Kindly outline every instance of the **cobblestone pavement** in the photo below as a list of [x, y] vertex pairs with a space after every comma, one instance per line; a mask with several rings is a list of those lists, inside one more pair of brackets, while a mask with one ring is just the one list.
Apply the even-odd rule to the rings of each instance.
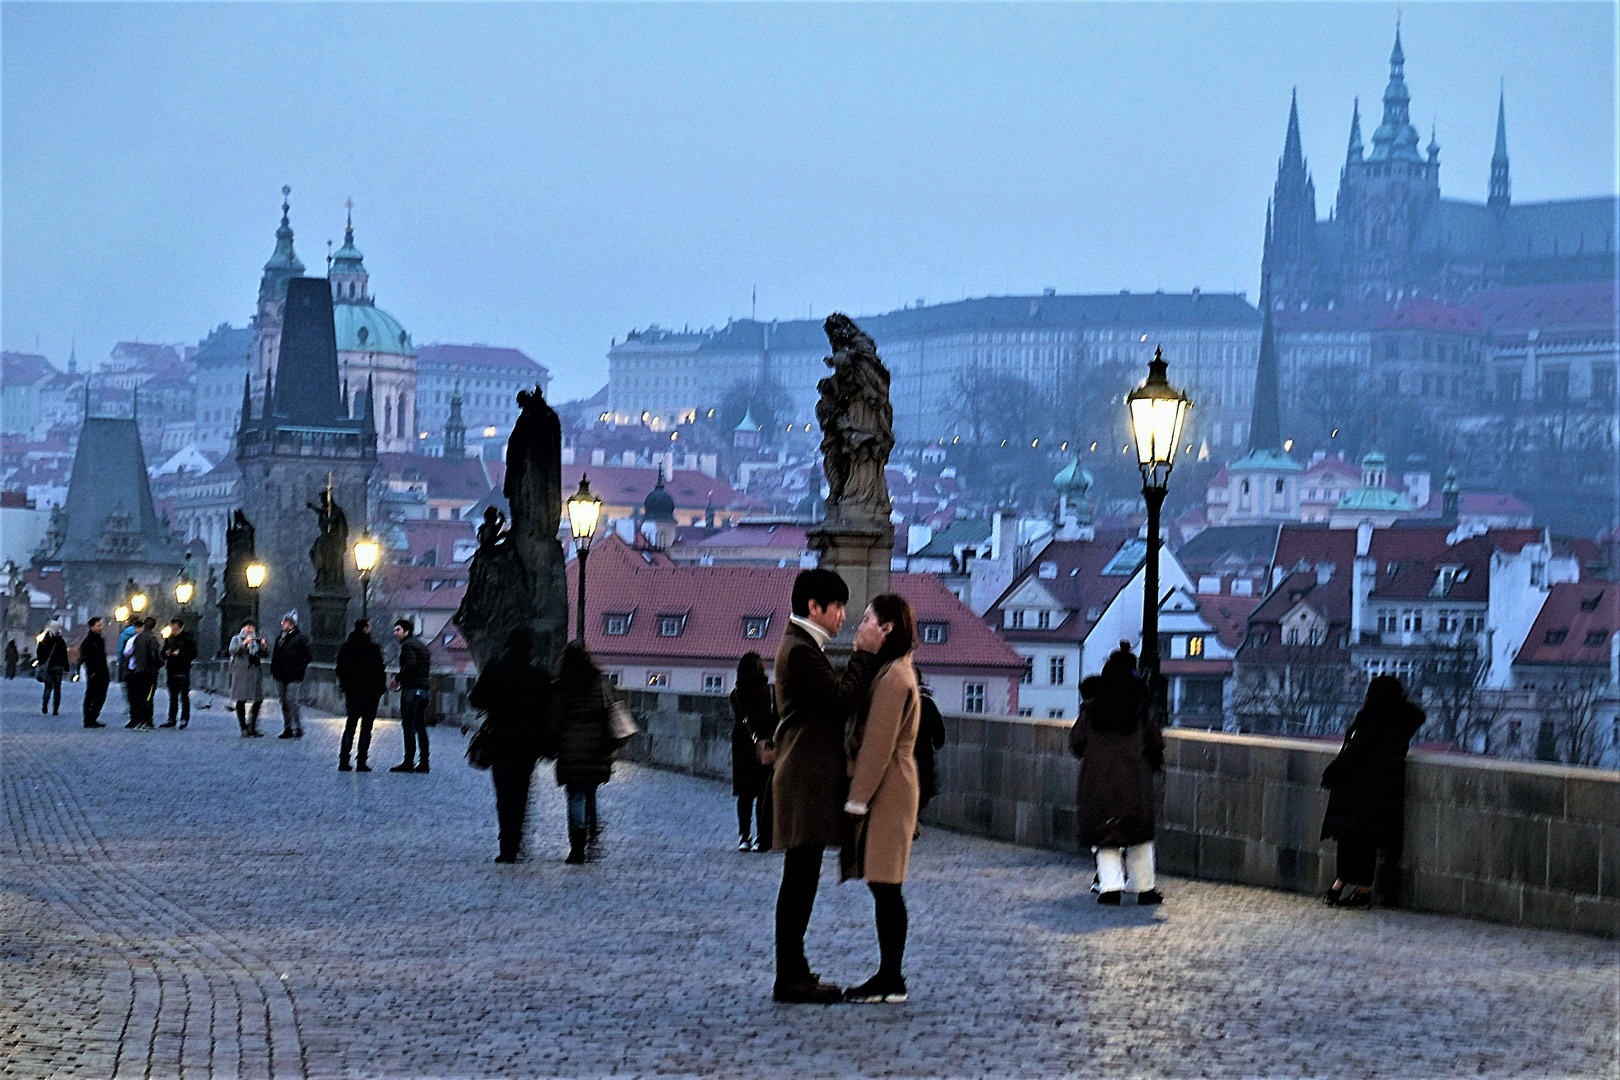
[[[1090, 870], [1073, 858], [931, 830], [917, 846], [909, 884], [911, 1001], [904, 1006], [782, 1007], [769, 1002], [776, 857], [735, 854], [730, 793], [717, 783], [623, 765], [601, 795], [607, 857], [589, 868], [565, 867], [561, 795], [542, 772], [531, 815], [530, 862], [497, 867], [491, 785], [463, 762], [461, 737], [435, 728], [432, 775], [390, 775], [400, 745], [397, 724], [379, 722], [373, 774], [335, 771], [339, 722], [306, 717], [303, 741], [241, 740], [222, 709], [198, 710], [188, 731], [82, 730], [74, 686], [59, 720], [30, 713], [35, 683], [0, 684], [5, 830], [0, 836], [0, 1025], [5, 1077], [446, 1077], [562, 1075], [879, 1076], [1616, 1076], [1617, 950], [1597, 940], [1398, 912], [1333, 913], [1300, 896], [1171, 879], [1162, 909], [1099, 909], [1086, 893]], [[833, 884], [830, 859], [808, 949], [826, 977], [854, 982], [876, 967], [870, 903], [864, 887]]]

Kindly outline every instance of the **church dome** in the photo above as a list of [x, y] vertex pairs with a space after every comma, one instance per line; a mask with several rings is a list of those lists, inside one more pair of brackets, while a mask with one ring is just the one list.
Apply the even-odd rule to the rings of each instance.
[[646, 498], [643, 505], [644, 519], [656, 523], [664, 522], [673, 523], [675, 519], [675, 501], [665, 488], [663, 471], [660, 467], [657, 484]]
[[1072, 456], [1064, 469], [1053, 478], [1054, 486], [1060, 494], [1072, 494], [1085, 495], [1093, 485], [1094, 479], [1089, 471], [1080, 466], [1078, 456]]
[[371, 352], [415, 356], [415, 350], [408, 333], [392, 316], [370, 302], [345, 302], [340, 300], [333, 305], [336, 340], [338, 351]]

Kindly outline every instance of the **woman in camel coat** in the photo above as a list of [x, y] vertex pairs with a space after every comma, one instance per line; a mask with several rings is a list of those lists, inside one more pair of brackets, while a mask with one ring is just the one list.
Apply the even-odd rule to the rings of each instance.
[[885, 635], [877, 656], [881, 666], [863, 709], [850, 726], [848, 745], [850, 787], [846, 811], [852, 820], [852, 834], [842, 853], [843, 878], [865, 878], [873, 895], [881, 958], [878, 974], [845, 992], [848, 1002], [905, 1002], [907, 991], [902, 969], [908, 919], [902, 893], [918, 811], [920, 788], [914, 751], [920, 725], [920, 694], [911, 657], [916, 643], [915, 620], [907, 602], [896, 594], [883, 594], [874, 598], [862, 618]]

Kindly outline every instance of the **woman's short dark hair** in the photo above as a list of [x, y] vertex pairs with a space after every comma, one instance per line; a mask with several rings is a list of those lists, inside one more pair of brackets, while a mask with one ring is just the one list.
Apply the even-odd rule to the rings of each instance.
[[809, 605], [812, 600], [824, 608], [837, 604], [847, 604], [849, 597], [848, 586], [837, 572], [824, 568], [812, 568], [801, 571], [794, 580], [791, 599], [792, 614], [806, 619], [810, 614]]
[[370, 618], [359, 618], [355, 620], [353, 628], [355, 632], [363, 632], [369, 629], [370, 625]]
[[917, 639], [915, 619], [910, 605], [903, 597], [893, 593], [884, 593], [873, 598], [869, 605], [879, 623], [892, 624], [892, 628], [877, 655], [880, 663], [887, 663], [908, 655], [914, 650]]
[[740, 658], [736, 671], [736, 685], [740, 687], [745, 686], [762, 686], [767, 684], [768, 680], [762, 656], [757, 652], [749, 651]]
[[558, 661], [558, 688], [565, 692], [582, 693], [589, 691], [601, 679], [601, 673], [584, 643], [574, 640], [566, 645]]
[[250, 618], [244, 620], [241, 625], [241, 628], [244, 629], [248, 627], [253, 627], [256, 631], [257, 627], [257, 622]]

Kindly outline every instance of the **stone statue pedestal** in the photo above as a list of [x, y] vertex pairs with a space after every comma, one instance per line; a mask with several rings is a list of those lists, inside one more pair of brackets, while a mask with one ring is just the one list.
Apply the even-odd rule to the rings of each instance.
[[877, 525], [838, 522], [807, 531], [807, 544], [819, 553], [819, 567], [837, 572], [849, 588], [850, 594], [845, 625], [841, 633], [827, 644], [830, 653], [846, 654], [850, 649], [855, 629], [872, 597], [890, 591], [894, 536], [893, 525], [887, 522]]
[[319, 662], [334, 662], [339, 648], [348, 634], [348, 609], [351, 598], [346, 594], [312, 593], [308, 597], [310, 613], [309, 637], [313, 659]]

